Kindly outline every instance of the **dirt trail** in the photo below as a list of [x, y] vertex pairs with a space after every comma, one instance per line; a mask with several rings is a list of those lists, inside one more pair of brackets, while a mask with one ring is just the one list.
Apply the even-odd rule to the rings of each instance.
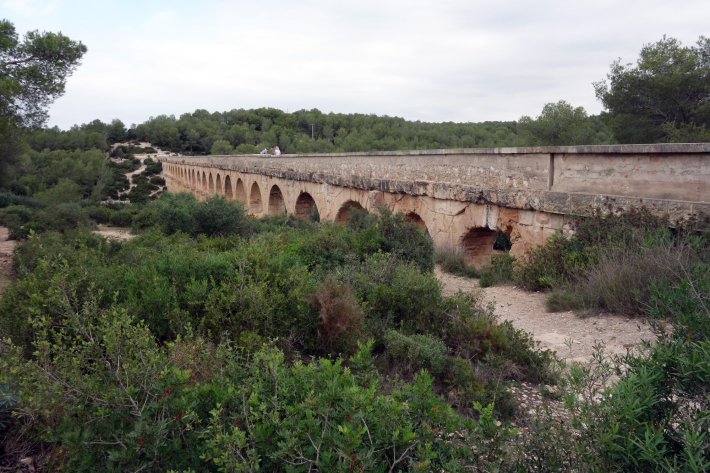
[[135, 235], [131, 234], [128, 229], [114, 227], [110, 227], [99, 225], [97, 230], [93, 232], [108, 238], [115, 238], [121, 240], [127, 240], [131, 239], [135, 237]]
[[0, 290], [8, 284], [12, 277], [12, 257], [14, 248], [16, 244], [16, 240], [8, 240], [8, 229], [5, 227], [0, 227]]
[[[528, 292], [512, 286], [499, 286], [481, 289], [487, 301], [495, 301], [496, 314], [503, 320], [510, 320], [515, 327], [531, 332], [536, 340], [541, 341], [541, 346], [555, 350], [560, 357], [572, 361], [584, 362], [590, 359], [595, 344], [603, 343], [608, 354], [616, 353], [623, 354], [642, 339], [649, 340], [655, 338], [647, 325], [643, 325], [641, 320], [618, 315], [606, 314], [585, 318], [576, 317], [572, 312], [550, 313], [545, 306], [546, 294], [538, 292]], [[459, 277], [443, 273], [437, 267], [436, 274], [442, 284], [442, 290], [445, 295], [451, 295], [460, 289], [466, 292], [479, 289], [478, 280]], [[571, 350], [564, 342], [572, 340]]]

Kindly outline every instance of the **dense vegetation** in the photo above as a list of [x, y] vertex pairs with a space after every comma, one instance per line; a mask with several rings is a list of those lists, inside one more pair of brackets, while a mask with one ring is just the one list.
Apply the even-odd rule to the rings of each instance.
[[[0, 220], [19, 241], [13, 260], [14, 277], [0, 299], [0, 469], [16, 471], [19, 462], [42, 471], [378, 471], [637, 472], [708, 471], [710, 454], [710, 339], [710, 234], [704, 217], [671, 224], [647, 209], [619, 209], [612, 202], [573, 222], [574, 238], [555, 236], [520, 262], [507, 255], [504, 238], [495, 245], [502, 252], [481, 274], [481, 285], [513, 281], [530, 289], [549, 290], [551, 308], [622, 311], [646, 316], [660, 338], [625, 356], [605, 356], [601, 347], [592, 363], [565, 366], [548, 351], [540, 350], [530, 335], [499, 319], [477, 292], [444, 297], [433, 273], [434, 260], [448, 271], [475, 277], [479, 271], [465, 264], [461, 252], [439, 249], [411, 223], [383, 208], [376, 214], [353, 211], [347, 225], [283, 216], [248, 218], [241, 204], [218, 196], [199, 203], [193, 195], [162, 193], [161, 163], [133, 156], [157, 151], [134, 140], [185, 153], [246, 153], [276, 143], [286, 152], [307, 152], [624, 142], [643, 136], [650, 140], [706, 139], [707, 39], [688, 49], [669, 39], [644, 48], [638, 68], [612, 66], [611, 84], [596, 87], [609, 113], [595, 118], [563, 101], [546, 105], [539, 117], [510, 122], [467, 124], [411, 122], [398, 118], [265, 109], [157, 117], [127, 130], [119, 119], [107, 125], [97, 120], [65, 131], [38, 128], [87, 48], [61, 35], [32, 33], [20, 42], [11, 23], [0, 22], [1, 183]], [[543, 410], [528, 419], [507, 388], [521, 381], [558, 385], [572, 422], [561, 421]], [[685, 102], [673, 121], [659, 121], [644, 107], [682, 75], [700, 102]], [[138, 235], [130, 241], [108, 240], [92, 232], [98, 222], [131, 228]], [[526, 423], [528, 430], [519, 436], [510, 422]], [[629, 84], [639, 85], [628, 101]]]

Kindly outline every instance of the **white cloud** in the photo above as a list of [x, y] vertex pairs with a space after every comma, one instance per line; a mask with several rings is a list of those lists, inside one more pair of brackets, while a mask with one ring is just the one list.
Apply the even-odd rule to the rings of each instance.
[[109, 23], [101, 32], [90, 20], [71, 33], [80, 40], [86, 30], [89, 52], [83, 65], [69, 82], [66, 95], [51, 109], [52, 121], [64, 127], [98, 117], [105, 120], [118, 116], [127, 122], [141, 122], [151, 115], [189, 112], [199, 108], [214, 110], [268, 106], [291, 110], [316, 107], [324, 111], [378, 113], [432, 121], [471, 121], [516, 119], [522, 115], [537, 115], [545, 103], [564, 99], [593, 113], [601, 111], [590, 83], [605, 77], [610, 63], [619, 56], [634, 62], [643, 43], [658, 41], [664, 33], [690, 43], [707, 30], [705, 25], [710, 9], [706, 1], [581, 0], [577, 2], [504, 0], [495, 3], [481, 0], [417, 1], [365, 0], [333, 3], [325, 0], [209, 2], [187, 6], [172, 2], [168, 11], [161, 2], [148, 0], [139, 14]]
[[2, 3], [2, 7], [6, 8], [12, 12], [22, 15], [46, 15], [54, 13], [63, 2], [60, 0], [7, 0]]

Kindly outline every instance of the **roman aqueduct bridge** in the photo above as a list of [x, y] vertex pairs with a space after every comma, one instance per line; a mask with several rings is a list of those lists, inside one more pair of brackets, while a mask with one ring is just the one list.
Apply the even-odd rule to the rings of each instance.
[[245, 155], [186, 157], [180, 156], [160, 157], [169, 191], [189, 191], [203, 199], [212, 194], [224, 194], [228, 198], [242, 201], [251, 215], [290, 213], [306, 218], [316, 206], [321, 218], [346, 223], [351, 208], [375, 210], [385, 204], [430, 233], [437, 245], [463, 247], [469, 261], [479, 265], [489, 262], [497, 232], [507, 233], [512, 243], [511, 253], [521, 255], [529, 246], [542, 243], [557, 230], [567, 230], [566, 219], [612, 197], [620, 207], [645, 206], [660, 214], [669, 214], [672, 221], [700, 212], [710, 213], [710, 144], [670, 144], [433, 150], [291, 155]]

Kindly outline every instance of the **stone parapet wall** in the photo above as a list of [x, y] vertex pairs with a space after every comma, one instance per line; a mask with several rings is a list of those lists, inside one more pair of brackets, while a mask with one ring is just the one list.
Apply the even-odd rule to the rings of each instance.
[[437, 150], [267, 156], [253, 155], [163, 158], [165, 162], [201, 166], [364, 190], [485, 204], [492, 204], [509, 208], [563, 214], [580, 214], [591, 205], [600, 205], [609, 195], [622, 207], [646, 205], [660, 213], [668, 213], [673, 221], [698, 212], [710, 213], [710, 144], [662, 144], [658, 145], [633, 145]]

